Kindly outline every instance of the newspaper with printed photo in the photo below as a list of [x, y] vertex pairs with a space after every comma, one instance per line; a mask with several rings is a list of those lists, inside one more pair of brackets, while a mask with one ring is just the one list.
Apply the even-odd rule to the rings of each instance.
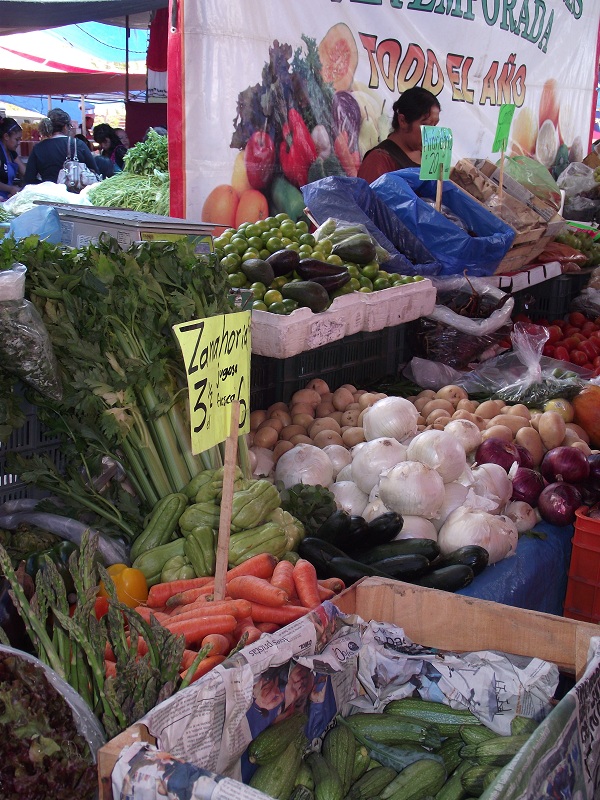
[[[342, 614], [334, 604], [326, 603], [305, 617], [275, 633], [268, 634], [204, 676], [201, 680], [154, 708], [141, 721], [157, 739], [157, 747], [139, 744], [137, 751], [123, 750], [113, 776], [114, 800], [133, 798], [131, 785], [144, 784], [143, 794], [136, 787], [134, 796], [149, 800], [166, 796], [175, 800], [228, 800], [229, 796], [249, 800], [263, 795], [245, 785], [256, 767], [247, 760], [247, 746], [261, 731], [301, 710], [307, 715], [306, 734], [312, 749], [319, 749], [321, 738], [338, 714], [346, 716], [354, 711], [379, 711], [392, 699], [412, 696], [444, 702], [456, 708], [469, 708], [480, 720], [498, 733], [509, 733], [511, 719], [517, 714], [543, 720], [551, 711], [559, 677], [558, 668], [550, 662], [489, 651], [473, 653], [451, 653], [413, 643], [400, 627]], [[572, 758], [573, 786], [583, 785], [577, 800], [592, 800], [597, 783], [596, 770], [587, 778], [583, 775], [582, 734], [578, 728], [578, 708], [572, 692], [554, 709], [563, 715], [573, 702], [570, 724], [552, 724], [551, 732], [543, 735], [554, 714], [535, 733], [537, 759], [546, 758], [545, 778], [551, 774], [552, 751], [559, 752], [569, 743]], [[528, 800], [549, 795], [514, 794], [499, 781], [494, 784], [493, 800]], [[588, 756], [594, 765], [600, 743], [587, 736]], [[187, 791], [176, 789], [185, 770], [176, 764], [188, 765], [189, 783]], [[173, 763], [164, 767], [170, 777], [166, 785], [158, 752]], [[599, 676], [597, 656], [586, 673]], [[152, 776], [157, 788], [152, 795]]]

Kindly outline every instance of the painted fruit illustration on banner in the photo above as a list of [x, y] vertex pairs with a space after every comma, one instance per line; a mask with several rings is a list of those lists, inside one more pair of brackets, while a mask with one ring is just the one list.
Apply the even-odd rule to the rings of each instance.
[[230, 147], [238, 151], [233, 161], [230, 183], [215, 187], [204, 201], [201, 220], [225, 227], [236, 227], [245, 222], [254, 223], [269, 216], [286, 213], [294, 222], [304, 218], [304, 202], [300, 188], [307, 183], [332, 175], [356, 177], [360, 162], [365, 153], [388, 136], [391, 121], [383, 100], [376, 91], [354, 80], [358, 61], [358, 49], [353, 33], [345, 23], [335, 23], [319, 41], [302, 34], [303, 46], [294, 49], [290, 44], [274, 41], [269, 48], [268, 58], [263, 67], [260, 82], [239, 92]]

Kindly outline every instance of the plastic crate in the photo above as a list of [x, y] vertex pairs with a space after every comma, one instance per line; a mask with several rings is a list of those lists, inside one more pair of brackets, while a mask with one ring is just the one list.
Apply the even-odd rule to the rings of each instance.
[[569, 312], [571, 302], [585, 288], [590, 276], [589, 272], [573, 274], [564, 274], [514, 293], [515, 305], [514, 312], [527, 314], [533, 320], [545, 319], [549, 321], [562, 318]]
[[600, 520], [591, 519], [587, 516], [588, 512], [587, 507], [582, 507], [576, 512], [576, 516], [570, 565], [567, 587], [564, 605], [564, 617], [595, 623], [600, 623]]
[[61, 450], [59, 437], [49, 435], [45, 426], [38, 420], [36, 407], [23, 400], [22, 409], [26, 419], [24, 425], [13, 432], [5, 444], [0, 444], [0, 504], [13, 500], [25, 498], [40, 498], [48, 494], [20, 480], [19, 476], [9, 471], [7, 465], [7, 457], [9, 453], [17, 453], [25, 457], [33, 455], [48, 455], [60, 471], [64, 465], [64, 460]]
[[360, 389], [381, 378], [398, 373], [400, 364], [405, 360], [405, 325], [400, 325], [373, 332], [361, 332], [324, 346], [307, 351], [286, 359], [277, 359], [253, 355], [251, 361], [251, 385], [250, 402], [253, 410], [266, 408], [274, 402], [288, 402], [293, 394], [314, 378], [323, 378], [333, 390], [345, 383], [352, 383]]

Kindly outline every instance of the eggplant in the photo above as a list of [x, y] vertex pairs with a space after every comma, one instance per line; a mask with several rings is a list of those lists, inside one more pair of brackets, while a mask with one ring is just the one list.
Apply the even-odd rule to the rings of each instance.
[[406, 581], [410, 582], [424, 575], [430, 568], [430, 563], [426, 556], [417, 554], [410, 554], [395, 556], [376, 562], [370, 566], [387, 574], [398, 580]]
[[324, 579], [330, 577], [338, 577], [331, 573], [330, 562], [336, 558], [348, 558], [347, 554], [329, 542], [315, 537], [307, 537], [298, 545], [298, 552], [301, 557], [311, 562], [315, 567], [318, 579]]
[[474, 573], [471, 567], [463, 564], [455, 564], [434, 570], [423, 576], [418, 579], [418, 584], [423, 587], [432, 588], [449, 592], [454, 592], [466, 587], [474, 580]]
[[296, 269], [300, 261], [300, 255], [294, 250], [281, 249], [273, 253], [266, 258], [266, 263], [270, 265], [273, 270], [275, 277], [282, 277], [291, 273]]
[[383, 514], [368, 523], [368, 541], [372, 546], [383, 545], [393, 540], [402, 530], [404, 520], [400, 514], [391, 511]]
[[365, 577], [381, 577], [390, 579], [392, 576], [372, 566], [366, 565], [347, 556], [342, 557], [336, 557], [329, 560], [327, 566], [328, 573], [327, 577], [333, 577], [340, 578], [347, 586]]
[[474, 575], [478, 575], [488, 566], [489, 560], [489, 552], [484, 548], [477, 545], [466, 545], [456, 549], [447, 555], [439, 556], [432, 564], [432, 568], [436, 569], [453, 565], [465, 565], [470, 567], [473, 571]]
[[315, 533], [316, 537], [335, 544], [340, 541], [349, 524], [351, 514], [343, 509], [338, 509], [331, 514], [321, 525]]
[[423, 555], [431, 562], [439, 556], [440, 552], [439, 545], [436, 540], [416, 538], [409, 538], [389, 542], [386, 544], [381, 544], [363, 551], [353, 553], [353, 557], [367, 564], [371, 564], [384, 559], [402, 555], [413, 554]]
[[296, 271], [300, 278], [306, 281], [312, 281], [320, 284], [328, 291], [336, 291], [350, 281], [351, 277], [347, 269], [336, 265], [332, 265], [317, 259], [308, 258], [300, 260], [296, 268]]
[[352, 515], [341, 509], [333, 513], [318, 529], [316, 536], [327, 541], [349, 553], [362, 547], [369, 541], [368, 534], [368, 524], [362, 516]]

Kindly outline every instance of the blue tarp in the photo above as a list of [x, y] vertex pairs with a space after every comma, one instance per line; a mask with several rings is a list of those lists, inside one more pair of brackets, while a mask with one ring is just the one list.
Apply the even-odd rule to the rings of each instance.
[[557, 527], [546, 523], [539, 523], [533, 530], [544, 535], [545, 539], [522, 536], [519, 541], [516, 555], [486, 568], [469, 586], [457, 593], [467, 596], [496, 602], [521, 608], [558, 615], [562, 615], [567, 584], [571, 550], [571, 541], [575, 531], [572, 526]]

